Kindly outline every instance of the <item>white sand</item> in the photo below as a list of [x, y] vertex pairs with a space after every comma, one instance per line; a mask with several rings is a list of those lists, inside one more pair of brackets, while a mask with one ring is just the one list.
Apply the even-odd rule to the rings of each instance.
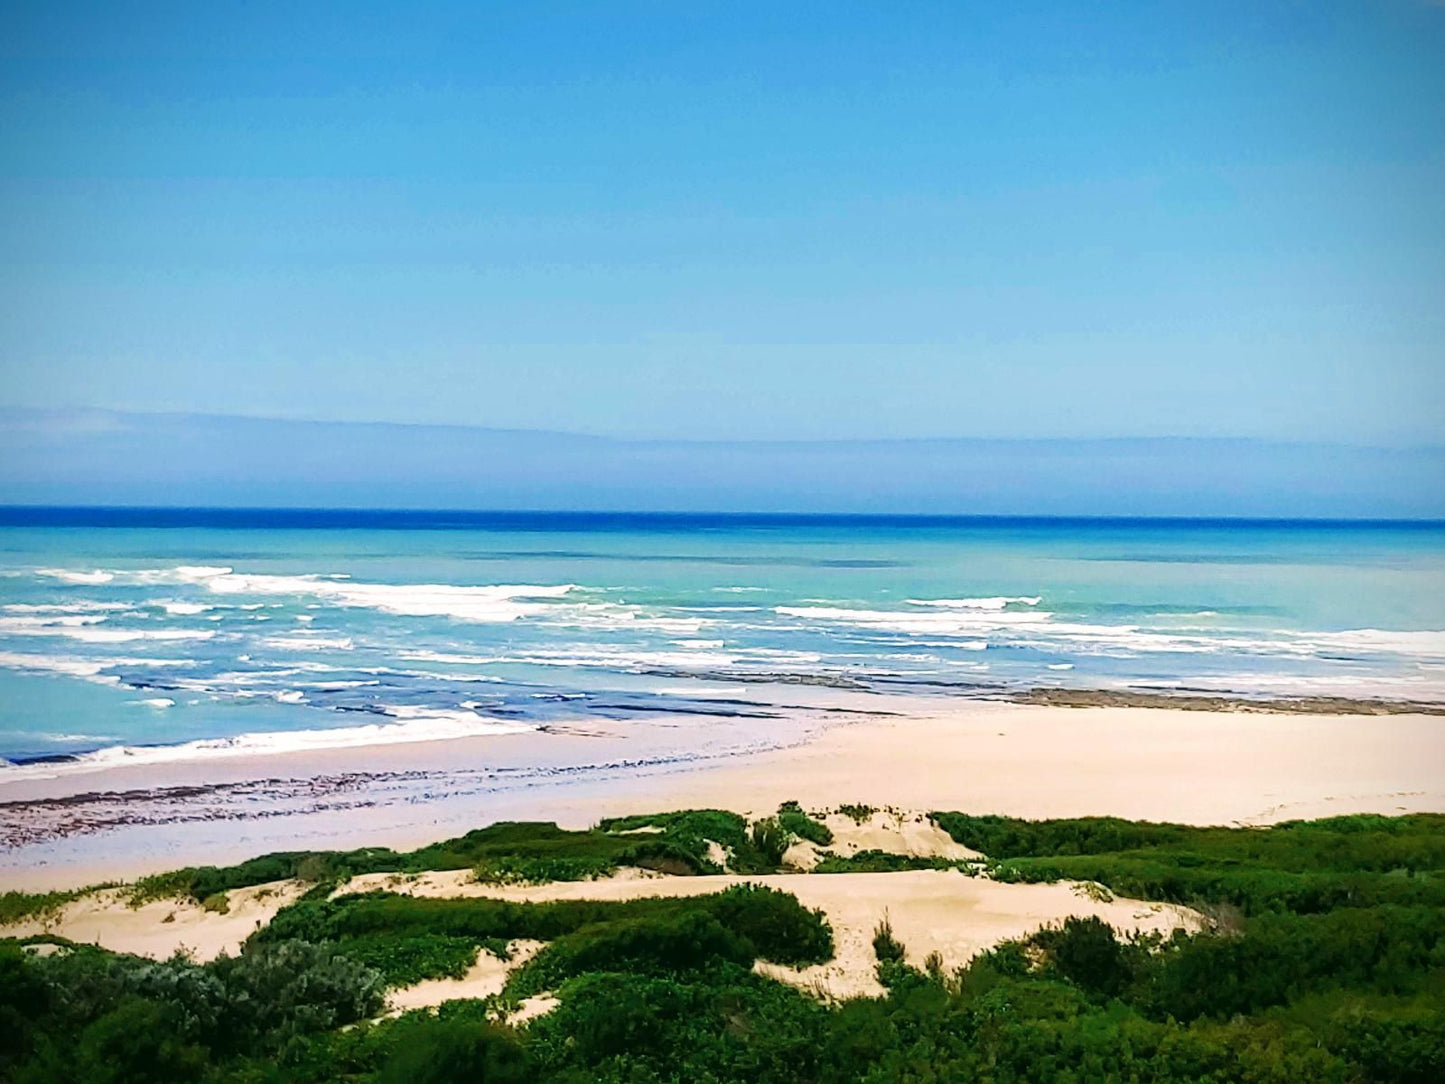
[[[1044, 818], [1104, 815], [1195, 824], [1262, 824], [1359, 812], [1390, 814], [1445, 810], [1445, 718], [1434, 716], [1282, 715], [1129, 708], [1068, 708], [972, 703], [923, 715], [888, 717], [832, 728], [805, 745], [653, 780], [647, 797], [606, 798], [589, 804], [598, 814], [711, 806], [739, 810], [768, 810], [789, 799], [809, 808], [847, 803]], [[588, 821], [588, 804], [572, 811], [572, 821]]]
[[[235, 862], [272, 850], [369, 846], [415, 847], [501, 819], [542, 819], [582, 828], [605, 816], [704, 806], [765, 813], [792, 798], [809, 808], [834, 808], [841, 803], [1042, 817], [1105, 815], [1200, 824], [1258, 824], [1355, 812], [1445, 811], [1445, 718], [1420, 715], [1379, 716], [1235, 714], [1168, 709], [1043, 707], [911, 698], [910, 715], [869, 717], [830, 726], [802, 746], [627, 777], [566, 779], [504, 794], [437, 794], [316, 813], [139, 826], [24, 848], [0, 857], [0, 888], [45, 889], [122, 879], [181, 866]], [[226, 777], [279, 778], [321, 772], [483, 766], [520, 747], [515, 739], [478, 739], [338, 751], [327, 758], [285, 756], [225, 762]], [[0, 799], [52, 797], [76, 791], [140, 785], [146, 777], [130, 768], [0, 788]], [[170, 766], [150, 783], [192, 786], [209, 778], [183, 766]], [[900, 707], [897, 701], [878, 697], [879, 706]], [[582, 747], [586, 739], [570, 737], [563, 744]]]
[[155, 900], [134, 908], [127, 903], [123, 889], [106, 889], [85, 895], [48, 914], [0, 930], [5, 936], [22, 937], [49, 933], [75, 942], [97, 944], [114, 951], [164, 959], [181, 952], [202, 963], [225, 953], [235, 955], [252, 932], [269, 922], [280, 909], [297, 899], [310, 886], [294, 881], [285, 881], [234, 890], [227, 894], [228, 911], [224, 914], [207, 910], [191, 900]]
[[439, 1005], [449, 1000], [468, 999], [484, 999], [501, 993], [511, 972], [526, 962], [543, 947], [544, 942], [519, 939], [509, 942], [510, 959], [502, 960], [486, 951], [480, 951], [475, 962], [461, 979], [446, 978], [423, 981], [412, 986], [392, 991], [388, 998], [388, 1009], [392, 1014]]

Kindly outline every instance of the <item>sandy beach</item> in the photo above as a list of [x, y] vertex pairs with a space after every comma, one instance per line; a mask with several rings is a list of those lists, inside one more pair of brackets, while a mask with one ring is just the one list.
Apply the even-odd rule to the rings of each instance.
[[878, 715], [843, 715], [786, 747], [763, 752], [729, 750], [707, 759], [670, 755], [669, 728], [700, 725], [688, 720], [540, 735], [503, 736], [156, 766], [125, 767], [0, 783], [0, 821], [11, 842], [0, 855], [0, 881], [6, 888], [52, 888], [123, 879], [184, 865], [232, 862], [273, 850], [419, 845], [501, 819], [540, 819], [580, 828], [608, 815], [707, 806], [762, 813], [791, 798], [816, 807], [851, 802], [913, 810], [954, 810], [1033, 817], [1106, 815], [1197, 824], [1261, 824], [1355, 812], [1445, 811], [1445, 719], [1425, 714], [1320, 715], [1109, 707], [1087, 708], [945, 701], [897, 703], [870, 696]]

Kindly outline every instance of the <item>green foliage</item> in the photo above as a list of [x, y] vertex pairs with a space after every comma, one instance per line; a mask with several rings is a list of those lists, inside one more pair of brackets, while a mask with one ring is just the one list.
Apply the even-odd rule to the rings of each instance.
[[453, 1084], [460, 1081], [474, 1081], [480, 1084], [529, 1084], [535, 1077], [530, 1057], [512, 1032], [485, 1021], [457, 1019], [453, 1020], [430, 1020], [406, 1033], [378, 1076], [378, 1084]]
[[[704, 810], [609, 821], [597, 829], [569, 831], [549, 822], [501, 822], [407, 853], [384, 848], [364, 848], [341, 852], [308, 851], [272, 853], [228, 867], [193, 867], [144, 878], [129, 887], [128, 896], [134, 906], [157, 899], [190, 898], [199, 901], [240, 888], [289, 879], [309, 881], [325, 892], [351, 876], [373, 873], [413, 873], [435, 870], [474, 869], [489, 879], [533, 883], [549, 880], [576, 880], [602, 876], [622, 865], [679, 874], [716, 873], [722, 870], [708, 858], [708, 839], [752, 856], [743, 818], [722, 811]], [[21, 894], [5, 894], [0, 904], [13, 895], [12, 908], [34, 908], [40, 904], [20, 899]], [[629, 836], [622, 833], [637, 827], [661, 827], [656, 835]]]
[[[702, 1082], [709, 1084], [904, 1084], [1128, 1081], [1275, 1084], [1422, 1084], [1445, 1079], [1445, 926], [1432, 886], [1438, 882], [1441, 818], [1346, 818], [1269, 830], [1198, 829], [1122, 822], [1029, 822], [940, 816], [952, 835], [1032, 877], [1086, 863], [1115, 891], [1175, 869], [1177, 898], [1214, 899], [1221, 915], [1243, 898], [1225, 931], [1122, 939], [1098, 919], [1071, 919], [983, 954], [950, 975], [936, 958], [919, 970], [908, 966], [891, 928], [881, 924], [873, 947], [888, 994], [830, 1005], [750, 971], [755, 958], [800, 965], [830, 958], [833, 944], [826, 922], [785, 893], [750, 886], [702, 897], [529, 904], [483, 899], [427, 899], [372, 893], [329, 900], [320, 892], [287, 908], [236, 957], [201, 966], [181, 958], [157, 963], [76, 944], [52, 955], [32, 956], [17, 942], [0, 942], [0, 1079], [23, 1084], [175, 1080], [223, 1084], [419, 1084], [454, 1080], [535, 1081], [539, 1084]], [[513, 975], [509, 997], [551, 988], [559, 1007], [515, 1031], [487, 1021], [488, 1003], [463, 1001], [374, 1023], [383, 977], [465, 966], [480, 944], [500, 950], [510, 937], [538, 937], [550, 945]], [[674, 816], [673, 834], [707, 841], [731, 816], [707, 812]], [[723, 843], [737, 853], [746, 828], [738, 817]]]
[[752, 825], [749, 838], [753, 848], [763, 866], [770, 870], [776, 869], [781, 863], [783, 855], [790, 843], [791, 839], [789, 832], [777, 818], [765, 818], [759, 820]]
[[1033, 822], [999, 817], [977, 817], [954, 813], [934, 813], [932, 818], [957, 841], [994, 859], [993, 876], [1004, 881], [1094, 880], [1123, 895], [1191, 904], [1229, 904], [1250, 915], [1272, 910], [1320, 914], [1337, 908], [1387, 905], [1445, 907], [1445, 816], [1424, 814], [1395, 818], [1356, 816], [1281, 824], [1270, 829], [1201, 828], [1097, 818]]
[[35, 957], [13, 943], [0, 945], [0, 1078], [19, 1081], [88, 1084], [92, 1081], [157, 1082], [200, 1080], [213, 1066], [245, 1054], [272, 1055], [312, 1036], [376, 1014], [382, 1008], [380, 977], [327, 946], [289, 942], [265, 946], [203, 966], [181, 958], [158, 962], [77, 945], [62, 953]]
[[476, 938], [443, 934], [417, 933], [404, 937], [374, 934], [347, 939], [341, 946], [345, 955], [352, 960], [376, 971], [387, 985], [395, 987], [408, 986], [429, 978], [462, 978], [475, 962], [479, 949], [486, 947]]
[[609, 833], [626, 833], [644, 829], [658, 829], [660, 834], [641, 838], [670, 844], [690, 856], [695, 863], [696, 873], [721, 873], [724, 869], [707, 858], [710, 841], [733, 853], [735, 866], [742, 872], [755, 872], [747, 867], [754, 851], [748, 836], [746, 819], [729, 811], [703, 809], [659, 814], [640, 815], [604, 820], [598, 825], [601, 831]]
[[854, 872], [869, 873], [935, 869], [960, 869], [971, 874], [974, 869], [973, 863], [930, 856], [907, 855], [870, 849], [846, 857], [830, 853], [824, 856], [811, 872], [816, 873], [835, 873]]
[[558, 939], [512, 975], [506, 991], [512, 996], [523, 997], [559, 986], [565, 979], [593, 972], [613, 971], [654, 975], [678, 975], [728, 963], [749, 968], [757, 954], [752, 944], [703, 910], [661, 916], [631, 918], [589, 926]]
[[901, 963], [905, 956], [905, 947], [895, 939], [890, 920], [886, 916], [875, 928], [872, 940], [874, 955], [880, 964], [891, 963]]
[[551, 882], [593, 880], [607, 875], [616, 867], [606, 859], [578, 857], [534, 858], [512, 857], [485, 858], [473, 869], [478, 882], [490, 884], [542, 884]]
[[777, 819], [785, 830], [798, 837], [820, 846], [829, 846], [834, 838], [832, 831], [826, 825], [803, 812], [795, 803], [786, 803], [780, 808]]
[[201, 900], [201, 908], [208, 912], [226, 915], [230, 909], [227, 894], [223, 892], [210, 895]]
[[1045, 950], [1048, 960], [1060, 975], [1084, 990], [1106, 996], [1113, 996], [1121, 990], [1130, 977], [1123, 946], [1119, 943], [1112, 928], [1096, 916], [1091, 916], [1086, 918], [1071, 917], [1065, 920], [1061, 928], [1041, 930], [1033, 939], [1034, 944]]
[[855, 823], [860, 825], [868, 821], [878, 810], [870, 805], [858, 804], [843, 804], [838, 807], [838, 812], [851, 818]]
[[35, 893], [8, 891], [0, 894], [0, 926], [14, 924], [33, 918], [44, 918], [56, 913], [66, 904], [92, 892], [103, 885], [75, 890]]
[[390, 985], [405, 985], [427, 978], [461, 975], [470, 964], [478, 946], [520, 938], [555, 942], [570, 935], [580, 935], [547, 951], [559, 957], [608, 934], [609, 926], [649, 921], [666, 925], [691, 915], [710, 916], [747, 945], [749, 963], [754, 956], [785, 964], [819, 963], [832, 957], [832, 934], [821, 912], [807, 911], [788, 893], [741, 884], [712, 895], [676, 898], [661, 897], [612, 902], [566, 900], [546, 903], [522, 903], [486, 898], [424, 898], [377, 892], [324, 900], [300, 901], [283, 910], [250, 940], [253, 945], [289, 940], [336, 943], [340, 951], [379, 970]]

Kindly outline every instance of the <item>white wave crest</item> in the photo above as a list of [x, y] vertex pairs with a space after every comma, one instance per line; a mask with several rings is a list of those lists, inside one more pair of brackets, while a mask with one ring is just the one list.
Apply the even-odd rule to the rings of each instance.
[[474, 622], [507, 622], [542, 612], [547, 606], [534, 600], [558, 598], [575, 589], [575, 585], [497, 585], [463, 586], [439, 584], [394, 584], [353, 582], [348, 576], [248, 574], [224, 566], [179, 566], [163, 569], [117, 570], [36, 569], [36, 574], [74, 584], [193, 584], [219, 595], [262, 596], [292, 596], [320, 598], [340, 606], [374, 609], [407, 616], [439, 616]]
[[351, 650], [354, 642], [349, 638], [335, 638], [295, 636], [293, 637], [275, 637], [267, 639], [265, 645], [283, 650], [298, 651], [321, 650]]
[[36, 574], [70, 584], [89, 585], [99, 585], [112, 582], [115, 577], [113, 573], [102, 570], [83, 571], [62, 569], [41, 568], [36, 570]]
[[965, 608], [934, 611], [909, 611], [867, 610], [817, 606], [778, 606], [773, 609], [779, 615], [828, 624], [837, 624], [914, 634], [978, 636], [993, 629], [1042, 624], [1053, 616], [1049, 612], [1035, 610], [1019, 612]]
[[994, 596], [992, 597], [922, 600], [918, 599], [906, 599], [910, 605], [951, 609], [970, 609], [992, 611], [1004, 610], [1009, 604], [1036, 606], [1042, 602], [1042, 596]]
[[199, 740], [170, 746], [115, 746], [84, 754], [71, 762], [0, 766], [0, 779], [31, 777], [46, 778], [118, 767], [316, 751], [371, 745], [387, 745], [528, 732], [536, 728], [512, 721], [487, 718], [471, 710], [400, 707], [383, 709], [395, 721], [336, 728], [245, 733], [227, 738]]
[[119, 679], [102, 673], [107, 667], [107, 660], [87, 660], [38, 654], [0, 651], [0, 667], [35, 673], [55, 673], [107, 685], [120, 685]]
[[150, 604], [163, 608], [167, 614], [179, 616], [194, 616], [211, 610], [215, 607], [206, 604], [178, 601], [167, 601], [163, 600]]

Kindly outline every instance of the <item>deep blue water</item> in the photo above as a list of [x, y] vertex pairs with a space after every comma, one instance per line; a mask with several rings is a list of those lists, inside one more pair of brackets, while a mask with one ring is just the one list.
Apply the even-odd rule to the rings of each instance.
[[937, 698], [1043, 685], [1214, 691], [1266, 696], [1309, 694], [1445, 699], [1445, 527], [1443, 523], [237, 510], [37, 509], [0, 509], [0, 755], [12, 761], [84, 754], [106, 758], [197, 754], [196, 741], [222, 748], [276, 748], [535, 729], [564, 719], [653, 717], [659, 711], [770, 716], [800, 682]]

